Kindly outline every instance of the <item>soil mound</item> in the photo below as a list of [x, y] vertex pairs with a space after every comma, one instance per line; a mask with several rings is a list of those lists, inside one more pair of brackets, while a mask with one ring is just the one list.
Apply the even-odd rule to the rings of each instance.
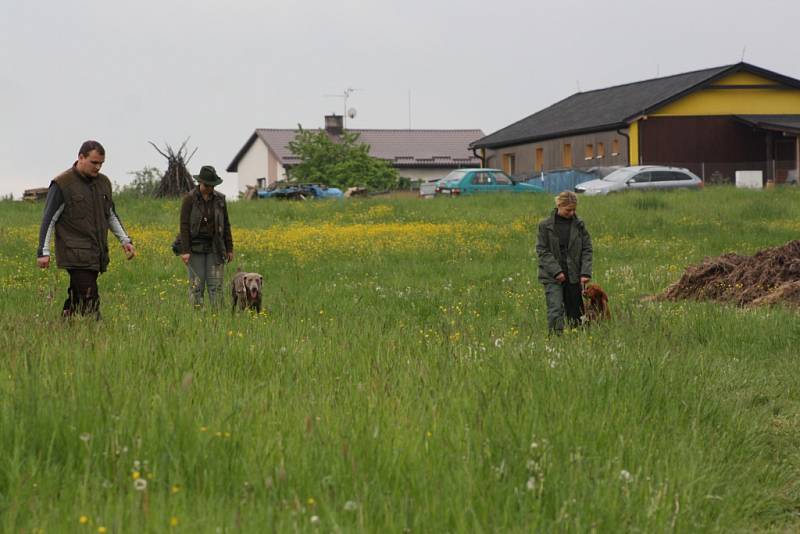
[[741, 307], [782, 304], [800, 308], [800, 240], [794, 240], [782, 246], [763, 249], [752, 256], [748, 256], [731, 253], [712, 258], [706, 258], [702, 263], [687, 267], [680, 280], [666, 289], [660, 296], [663, 299], [676, 301], [685, 299], [698, 300], [711, 300], [734, 304]]

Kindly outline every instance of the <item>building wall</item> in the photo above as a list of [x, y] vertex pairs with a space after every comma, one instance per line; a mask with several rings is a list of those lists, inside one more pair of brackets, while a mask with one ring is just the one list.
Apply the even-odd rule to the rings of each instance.
[[410, 179], [412, 181], [426, 181], [432, 179], [441, 179], [454, 169], [446, 168], [397, 168], [398, 172], [400, 176]]
[[[736, 73], [719, 80], [708, 87], [690, 94], [655, 111], [631, 124], [631, 147], [629, 161], [631, 165], [656, 161], [653, 155], [658, 146], [649, 144], [655, 142], [662, 146], [665, 141], [660, 133], [658, 142], [653, 140], [654, 128], [647, 123], [653, 118], [670, 117], [686, 117], [691, 119], [705, 131], [715, 137], [721, 137], [741, 141], [741, 136], [733, 134], [731, 128], [724, 128], [714, 121], [696, 122], [697, 117], [729, 117], [733, 115], [777, 115], [800, 114], [800, 90], [781, 85], [774, 81], [749, 73]], [[682, 141], [680, 137], [685, 135], [698, 140], [699, 146], [707, 146], [713, 155], [701, 158], [697, 161], [721, 161], [715, 152], [716, 148], [707, 144], [708, 138], [697, 135], [698, 131], [689, 129], [667, 143], [674, 148]], [[730, 153], [726, 158], [730, 161], [744, 162], [751, 155]], [[671, 161], [678, 161], [684, 157], [682, 149], [677, 148]], [[649, 130], [645, 135], [639, 131]]]
[[789, 171], [799, 168], [795, 153], [797, 138], [790, 136], [786, 137], [776, 132], [766, 132], [745, 124], [731, 116], [701, 116], [697, 117], [679, 116], [651, 116], [640, 121], [641, 164], [675, 165], [688, 168], [704, 178], [717, 174], [721, 182], [731, 182], [736, 170], [762, 170], [766, 179], [782, 183], [788, 178]]
[[[536, 161], [537, 148], [541, 150], [543, 171], [567, 168], [586, 168], [600, 166], [628, 165], [628, 149], [626, 137], [614, 131], [606, 131], [554, 139], [494, 149], [485, 149], [487, 167], [503, 169], [509, 162], [509, 155], [513, 155], [514, 169], [510, 169], [512, 175], [529, 175], [538, 172]], [[565, 165], [564, 156], [564, 147], [568, 143], [571, 147], [570, 165]], [[614, 140], [618, 145], [618, 152], [613, 154]], [[603, 145], [604, 155], [600, 157], [599, 144]], [[588, 145], [591, 145], [591, 157], [586, 153]]]
[[245, 191], [247, 186], [256, 186], [256, 182], [258, 178], [264, 178], [268, 177], [268, 169], [270, 156], [268, 146], [259, 138], [257, 138], [239, 162], [237, 170], [238, 178], [238, 188], [240, 192]]
[[[789, 88], [778, 84], [774, 81], [765, 79], [751, 74], [739, 73], [719, 80], [710, 86], [690, 94], [657, 110], [650, 116], [681, 116], [755, 114], [800, 114], [800, 89]], [[754, 86], [770, 86], [768, 87], [752, 87]]]
[[673, 162], [677, 163], [696, 162], [742, 162], [761, 161], [766, 158], [766, 134], [734, 119], [730, 116], [700, 117], [687, 117], [650, 117], [640, 122], [641, 142], [640, 160], [642, 164]]

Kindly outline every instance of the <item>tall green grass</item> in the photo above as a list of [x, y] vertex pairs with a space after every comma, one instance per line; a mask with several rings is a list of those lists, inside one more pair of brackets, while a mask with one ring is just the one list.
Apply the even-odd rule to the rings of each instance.
[[[165, 531], [612, 532], [718, 532], [797, 529], [800, 504], [798, 314], [787, 309], [741, 310], [709, 303], [646, 303], [641, 300], [677, 280], [686, 265], [728, 251], [748, 253], [800, 237], [800, 192], [791, 189], [756, 192], [710, 187], [706, 191], [582, 198], [578, 209], [595, 241], [595, 279], [610, 292], [614, 321], [547, 339], [543, 292], [536, 278], [535, 225], [551, 209], [552, 198], [537, 195], [303, 203], [259, 201], [229, 205], [234, 228], [261, 231], [331, 225], [330, 242], [349, 224], [401, 223], [407, 246], [359, 255], [340, 247], [307, 259], [252, 242], [236, 242], [237, 264], [265, 275], [263, 315], [190, 310], [183, 266], [167, 249], [177, 226], [177, 202], [121, 202], [117, 209], [139, 245], [140, 256], [128, 263], [116, 249], [109, 272], [100, 277], [104, 321], [61, 321], [57, 315], [66, 293], [66, 274], [35, 269], [36, 234], [42, 205], [0, 202], [0, 526], [5, 531]], [[416, 242], [419, 223], [449, 224], [486, 233], [434, 236], [435, 247]]]

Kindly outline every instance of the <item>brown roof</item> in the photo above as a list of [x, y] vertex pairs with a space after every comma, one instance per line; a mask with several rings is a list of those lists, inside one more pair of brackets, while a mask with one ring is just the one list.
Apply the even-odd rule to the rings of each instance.
[[[358, 141], [370, 145], [370, 156], [390, 161], [395, 167], [410, 168], [430, 167], [453, 168], [468, 166], [477, 166], [480, 162], [469, 149], [469, 144], [485, 136], [481, 130], [395, 130], [373, 129], [348, 129], [349, 132], [360, 134]], [[283, 166], [298, 164], [299, 160], [286, 146], [296, 137], [297, 129], [257, 129], [242, 148], [227, 168], [227, 172], [236, 172], [239, 162], [258, 137], [270, 148]]]

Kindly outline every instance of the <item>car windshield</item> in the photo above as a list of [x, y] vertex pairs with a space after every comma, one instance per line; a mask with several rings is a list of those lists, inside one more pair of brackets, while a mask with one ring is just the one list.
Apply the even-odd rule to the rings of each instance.
[[627, 181], [630, 178], [635, 175], [638, 171], [634, 169], [626, 168], [618, 169], [601, 179], [605, 181], [618, 183]]
[[444, 177], [442, 180], [443, 181], [460, 180], [466, 173], [466, 171], [460, 170], [454, 170]]

